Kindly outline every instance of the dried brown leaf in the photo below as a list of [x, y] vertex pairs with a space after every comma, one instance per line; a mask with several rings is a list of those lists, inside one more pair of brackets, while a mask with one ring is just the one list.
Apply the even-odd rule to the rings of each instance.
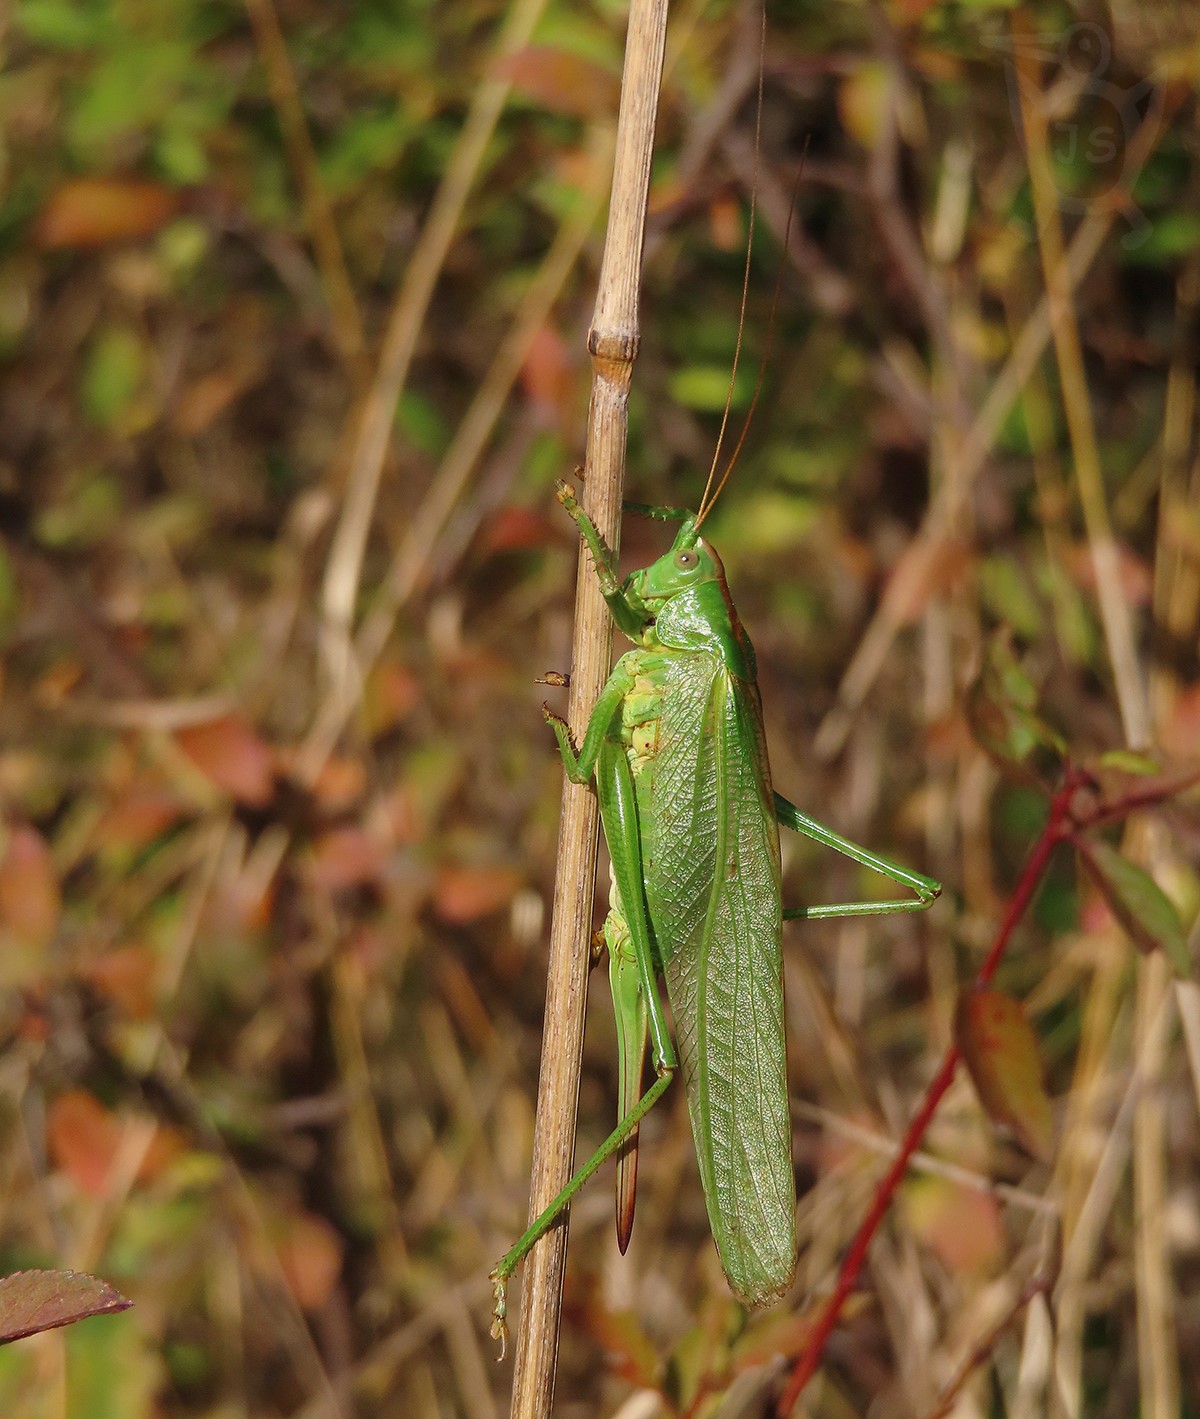
[[34, 232], [35, 241], [44, 249], [87, 248], [143, 237], [156, 231], [180, 210], [181, 193], [157, 183], [113, 177], [97, 176], [73, 179], [61, 185], [52, 195], [38, 218]]
[[0, 1280], [0, 1345], [93, 1316], [118, 1313], [127, 1309], [133, 1304], [105, 1282], [85, 1273], [66, 1270], [30, 1270], [16, 1273]]
[[996, 989], [971, 987], [961, 993], [956, 1014], [956, 1040], [984, 1108], [993, 1122], [1010, 1128], [1024, 1147], [1037, 1158], [1048, 1161], [1053, 1152], [1053, 1120], [1036, 1039], [1019, 1002]]

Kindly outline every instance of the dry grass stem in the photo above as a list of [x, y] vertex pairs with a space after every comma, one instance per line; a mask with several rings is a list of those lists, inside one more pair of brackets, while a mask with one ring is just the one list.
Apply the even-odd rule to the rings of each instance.
[[[665, 52], [667, 0], [634, 0], [630, 8], [607, 235], [588, 344], [594, 368], [588, 427], [584, 507], [615, 552], [619, 543], [629, 387], [639, 339], [638, 306], [655, 120]], [[566, 1182], [572, 1172], [598, 838], [597, 804], [591, 789], [564, 781], [549, 959], [545, 1018], [530, 1194], [530, 1218], [536, 1217]], [[552, 1408], [567, 1238], [566, 1220], [535, 1245], [524, 1266], [512, 1408], [513, 1419], [543, 1419]], [[611, 622], [588, 558], [580, 549], [568, 717], [574, 729], [584, 725], [611, 666]]]
[[[987, 460], [1005, 421], [1052, 337], [1051, 297], [1043, 295], [993, 382], [960, 448], [956, 477], [939, 488], [910, 547], [888, 583], [881, 604], [861, 638], [842, 677], [835, 702], [821, 722], [814, 737], [813, 751], [820, 759], [831, 759], [842, 751], [853, 721], [882, 669], [896, 635], [910, 620], [910, 609], [933, 574], [944, 551], [948, 530], [957, 524], [961, 506]], [[1067, 297], [1086, 275], [1114, 221], [1114, 213], [1107, 208], [1087, 213], [1067, 249], [1063, 266]], [[1142, 142], [1130, 144], [1133, 174], [1150, 154], [1157, 133], [1137, 133]]]
[[613, 135], [609, 126], [593, 131], [586, 172], [579, 196], [530, 285], [516, 315], [429, 486], [406, 529], [375, 602], [354, 639], [353, 658], [342, 677], [331, 684], [301, 752], [300, 775], [310, 782], [325, 762], [360, 697], [362, 685], [394, 628], [396, 616], [422, 581], [452, 511], [474, 471], [508, 399], [534, 338], [556, 303], [598, 218], [612, 161]]
[[1138, 663], [1132, 617], [1120, 584], [1118, 553], [1109, 516], [1077, 322], [1074, 314], [1055, 184], [1048, 150], [1047, 115], [1040, 94], [1040, 70], [1034, 52], [1035, 34], [1028, 14], [1016, 9], [1011, 21], [1039, 247], [1050, 308], [1050, 320], [1074, 462], [1074, 471], [1096, 574], [1099, 603], [1127, 744], [1144, 748], [1151, 740], [1143, 672]]

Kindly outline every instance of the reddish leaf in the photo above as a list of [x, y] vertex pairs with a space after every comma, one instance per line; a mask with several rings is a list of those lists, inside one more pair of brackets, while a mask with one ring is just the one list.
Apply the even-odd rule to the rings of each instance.
[[[66, 1173], [79, 1190], [93, 1196], [102, 1197], [107, 1194], [112, 1167], [125, 1131], [123, 1122], [97, 1098], [86, 1090], [70, 1090], [56, 1097], [49, 1107], [46, 1130], [49, 1151], [54, 1163]], [[186, 1139], [180, 1131], [167, 1126], [156, 1126], [137, 1168], [136, 1179], [143, 1182], [153, 1178], [186, 1149]]]
[[35, 241], [44, 248], [88, 248], [145, 236], [156, 231], [180, 209], [180, 192], [155, 183], [112, 177], [85, 177], [66, 182], [55, 191], [42, 211], [34, 231]]
[[143, 1183], [148, 1182], [160, 1175], [176, 1160], [188, 1151], [189, 1146], [186, 1134], [180, 1129], [170, 1125], [160, 1124], [156, 1126], [136, 1173], [137, 1181]]
[[997, 990], [969, 988], [961, 994], [956, 1015], [956, 1039], [984, 1109], [993, 1122], [1010, 1128], [1025, 1148], [1036, 1157], [1047, 1161], [1053, 1152], [1053, 1124], [1050, 1104], [1044, 1088], [1042, 1068], [1036, 1040], [1019, 1002]]
[[99, 1198], [106, 1194], [111, 1167], [120, 1142], [121, 1126], [116, 1116], [88, 1091], [72, 1090], [57, 1096], [50, 1105], [47, 1122], [47, 1137], [50, 1155], [56, 1165], [65, 1172], [80, 1191]]
[[561, 528], [541, 511], [533, 508], [511, 505], [497, 509], [484, 525], [481, 538], [481, 551], [485, 555], [517, 550], [538, 549], [561, 541]]
[[708, 211], [710, 239], [719, 250], [736, 253], [743, 250], [746, 238], [741, 202], [730, 191], [717, 195], [710, 203]]
[[104, 1282], [85, 1273], [60, 1270], [35, 1270], [16, 1273], [0, 1280], [0, 1345], [93, 1316], [117, 1313], [127, 1309], [133, 1304]]
[[1178, 974], [1185, 977], [1191, 975], [1191, 959], [1187, 938], [1174, 905], [1145, 871], [1129, 861], [1107, 843], [1097, 840], [1080, 844], [1084, 862], [1105, 897], [1115, 916], [1140, 951], [1147, 952], [1162, 949]]
[[27, 824], [15, 823], [6, 827], [0, 823], [0, 940], [8, 938], [33, 947], [45, 947], [54, 936], [61, 912], [61, 895], [49, 849], [42, 835]]
[[273, 796], [275, 762], [272, 750], [243, 717], [236, 713], [182, 730], [176, 734], [178, 746], [207, 778], [238, 801], [253, 807], [264, 807]]
[[522, 875], [514, 869], [498, 866], [446, 865], [439, 871], [434, 894], [434, 909], [442, 921], [452, 924], [466, 924], [506, 907], [521, 885]]
[[317, 1309], [329, 1298], [340, 1276], [343, 1263], [344, 1244], [339, 1234], [325, 1218], [309, 1213], [300, 1213], [287, 1219], [282, 1235], [275, 1242], [280, 1263], [289, 1287], [298, 1304], [305, 1310]]
[[106, 951], [86, 967], [85, 976], [99, 992], [117, 1005], [129, 1016], [136, 1019], [148, 1019], [155, 1013], [158, 961], [154, 952], [146, 945], [128, 945]]
[[235, 874], [223, 874], [214, 885], [207, 904], [205, 915], [206, 929], [234, 938], [252, 936], [263, 929], [271, 919], [279, 881], [277, 872], [268, 877], [259, 871], [243, 870]]
[[[367, 772], [361, 760], [333, 755], [320, 767], [314, 780], [307, 787], [322, 808], [331, 814], [343, 812], [353, 806], [365, 793], [367, 786]], [[297, 768], [302, 767], [303, 754], [299, 748], [285, 746], [274, 750], [275, 769], [281, 774], [293, 776], [299, 784], [304, 782]]]
[[621, 81], [615, 73], [575, 53], [552, 46], [528, 46], [496, 64], [494, 71], [498, 77], [508, 79], [518, 91], [549, 111], [584, 118], [601, 117], [616, 113]]
[[927, 1174], [912, 1178], [904, 1186], [901, 1196], [905, 1219], [909, 1230], [930, 1248], [951, 1272], [989, 1273], [998, 1269], [1004, 1256], [1005, 1242], [999, 1206], [993, 1196], [937, 1175]]
[[377, 737], [393, 729], [404, 720], [421, 699], [422, 687], [418, 678], [402, 665], [391, 662], [380, 664], [368, 679], [364, 695], [363, 709], [368, 731], [372, 737]]
[[556, 329], [549, 325], [541, 325], [534, 334], [522, 365], [521, 380], [524, 391], [531, 403], [539, 406], [552, 417], [569, 408], [574, 389], [574, 370], [566, 344]]
[[154, 842], [183, 816], [186, 808], [168, 788], [147, 785], [133, 788], [121, 795], [103, 815], [95, 830], [96, 841], [100, 848], [136, 851]]
[[895, 614], [904, 624], [914, 622], [934, 599], [954, 588], [962, 579], [973, 561], [970, 546], [961, 539], [945, 537], [932, 544], [918, 540], [910, 542], [890, 572], [888, 594]]
[[1194, 755], [1200, 742], [1200, 680], [1178, 691], [1172, 698], [1161, 733], [1162, 746], [1169, 754], [1183, 758]]
[[236, 357], [230, 367], [208, 372], [198, 377], [181, 391], [172, 414], [172, 429], [184, 438], [196, 437], [205, 432], [223, 413], [260, 382], [266, 370], [256, 351], [250, 351], [243, 357]]
[[351, 807], [361, 799], [367, 788], [367, 773], [362, 760], [335, 756], [328, 759], [321, 768], [312, 786], [312, 793], [326, 811], [332, 813], [342, 812]]
[[379, 842], [358, 826], [348, 825], [325, 832], [313, 843], [311, 869], [313, 881], [330, 892], [378, 882], [386, 859]]

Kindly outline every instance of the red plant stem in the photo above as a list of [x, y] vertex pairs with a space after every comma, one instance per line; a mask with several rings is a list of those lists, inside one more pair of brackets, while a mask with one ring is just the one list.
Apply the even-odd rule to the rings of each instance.
[[[820, 1362], [828, 1340], [865, 1261], [869, 1246], [940, 1102], [953, 1081], [961, 1056], [957, 1044], [951, 1044], [906, 1132], [896, 1156], [876, 1188], [872, 1204], [842, 1260], [836, 1284], [815, 1326], [807, 1347], [797, 1363], [776, 1408], [780, 1419], [786, 1419]], [[976, 989], [987, 985], [994, 976], [1017, 924], [1032, 899], [1056, 846], [1070, 833], [1070, 802], [1087, 777], [1069, 769], [1051, 803], [1047, 821], [1024, 867], [994, 941], [972, 984]]]

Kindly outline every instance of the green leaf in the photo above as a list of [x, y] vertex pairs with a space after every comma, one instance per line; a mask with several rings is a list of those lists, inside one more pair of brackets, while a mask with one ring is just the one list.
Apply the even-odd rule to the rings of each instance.
[[18, 605], [18, 591], [16, 579], [11, 562], [6, 553], [4, 547], [0, 543], [0, 647], [4, 644], [5, 636], [15, 623]]
[[92, 344], [88, 353], [81, 394], [85, 411], [94, 424], [110, 429], [119, 422], [139, 392], [147, 373], [147, 355], [142, 339], [133, 329], [122, 325], [113, 325], [102, 330]]
[[1137, 776], [1152, 776], [1161, 772], [1162, 765], [1148, 756], [1132, 750], [1118, 749], [1102, 753], [1097, 761], [1098, 768], [1113, 770]]
[[984, 1108], [992, 1122], [1010, 1128], [1025, 1148], [1036, 1157], [1047, 1162], [1053, 1153], [1053, 1120], [1036, 1039], [1019, 1002], [996, 989], [967, 988], [960, 996], [955, 1021], [955, 1038]]
[[[704, 412], [719, 412], [724, 409], [730, 388], [729, 366], [712, 365], [708, 366], [694, 365], [678, 370], [670, 379], [670, 391], [672, 399], [685, 407]], [[754, 379], [739, 372], [734, 382], [734, 393], [731, 407], [737, 411], [747, 407], [752, 396]]]
[[111, 15], [105, 10], [80, 5], [77, 0], [22, 0], [15, 14], [16, 26], [30, 42], [53, 49], [68, 51], [89, 51], [110, 37], [112, 28]]
[[161, 1386], [161, 1361], [138, 1323], [129, 1315], [107, 1320], [87, 1319], [66, 1333], [67, 1378], [64, 1413], [96, 1419], [151, 1419], [157, 1410], [155, 1396]]
[[1132, 244], [1123, 258], [1128, 265], [1159, 265], [1193, 252], [1200, 243], [1200, 216], [1194, 213], [1173, 211], [1154, 218], [1150, 232], [1140, 241]]
[[1174, 905], [1146, 871], [1132, 863], [1109, 844], [1102, 841], [1090, 841], [1080, 844], [1084, 862], [1092, 874], [1118, 921], [1141, 952], [1163, 949], [1179, 976], [1187, 977], [1192, 974], [1192, 965], [1186, 936]]
[[995, 758], [1014, 767], [1023, 766], [1036, 753], [1048, 753], [1057, 758], [1066, 758], [1066, 746], [1062, 738], [1035, 712], [1038, 701], [1037, 688], [1014, 652], [1006, 629], [993, 635], [985, 647], [983, 666], [966, 699], [967, 718], [976, 739]]
[[1044, 620], [1043, 610], [1020, 565], [1010, 556], [993, 556], [982, 560], [978, 568], [980, 588], [984, 601], [996, 617], [1009, 625], [1020, 635], [1028, 640], [1033, 640], [1042, 632]]

